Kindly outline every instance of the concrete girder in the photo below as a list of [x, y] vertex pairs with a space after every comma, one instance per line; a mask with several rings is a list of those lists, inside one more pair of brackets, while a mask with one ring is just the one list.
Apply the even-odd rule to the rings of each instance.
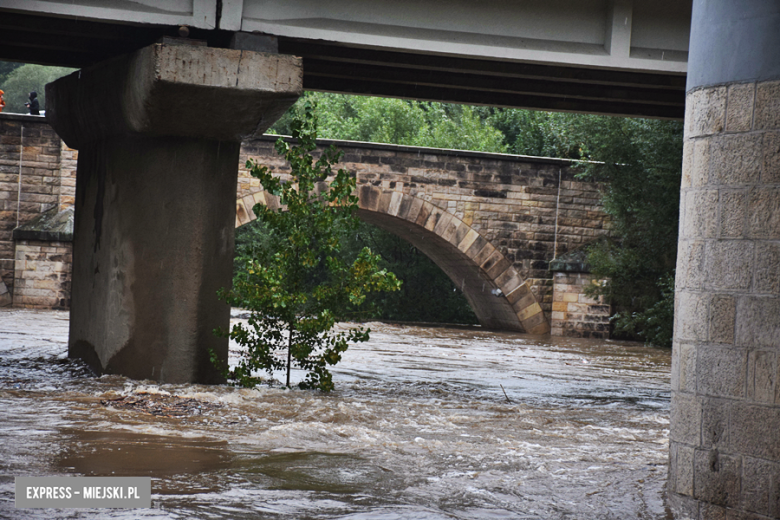
[[[258, 50], [245, 42], [260, 37], [268, 39], [269, 47], [304, 59], [304, 89], [313, 90], [534, 109], [682, 119], [691, 0], [556, 0], [544, 2], [469, 1], [441, 2], [434, 0], [369, 3], [352, 0], [319, 1], [233, 0], [195, 0], [191, 3], [174, 0], [136, 2], [131, 11], [123, 0], [107, 0], [101, 10], [85, 0], [67, 2], [40, 0], [0, 0], [0, 59], [83, 67], [147, 45], [164, 36], [177, 36], [180, 23], [190, 26], [189, 37], [208, 42], [209, 46]], [[214, 22], [203, 23], [195, 12], [211, 12]]]

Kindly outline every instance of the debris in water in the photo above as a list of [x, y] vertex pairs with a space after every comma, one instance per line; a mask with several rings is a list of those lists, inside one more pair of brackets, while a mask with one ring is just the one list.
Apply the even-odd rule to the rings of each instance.
[[185, 398], [177, 396], [154, 393], [139, 392], [134, 394], [112, 399], [104, 399], [100, 401], [101, 405], [119, 409], [136, 411], [160, 417], [178, 418], [196, 415], [202, 415], [205, 411], [219, 408], [221, 406], [192, 398]]
[[508, 396], [503, 386], [503, 385], [500, 384], [500, 386], [505, 396], [508, 403], [512, 403], [512, 402]]

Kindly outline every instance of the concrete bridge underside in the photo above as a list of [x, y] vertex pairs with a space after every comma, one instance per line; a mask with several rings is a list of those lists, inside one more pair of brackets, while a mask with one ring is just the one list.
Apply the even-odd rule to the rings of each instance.
[[405, 0], [390, 2], [365, 2], [361, 0], [229, 0], [104, 0], [98, 3], [91, 0], [0, 0], [0, 59], [83, 67], [147, 46], [164, 36], [177, 37], [180, 26], [188, 26], [190, 39], [206, 41], [209, 46], [275, 52], [299, 56], [304, 62], [303, 85], [305, 89], [499, 106], [682, 119], [684, 112], [684, 91], [692, 0], [620, 0], [474, 1]]

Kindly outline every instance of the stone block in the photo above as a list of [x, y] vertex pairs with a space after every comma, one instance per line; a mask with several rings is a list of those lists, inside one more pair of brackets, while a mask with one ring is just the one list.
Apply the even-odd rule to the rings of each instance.
[[763, 161], [762, 168], [761, 182], [766, 183], [776, 183], [780, 182], [780, 132], [766, 132], [763, 137], [763, 142], [762, 151], [763, 155], [762, 160]]
[[697, 378], [697, 393], [711, 396], [740, 397], [744, 396], [746, 365], [746, 352], [740, 349], [713, 347], [698, 347], [696, 368]]
[[694, 152], [695, 140], [685, 140], [683, 147], [683, 159], [682, 170], [681, 189], [685, 189], [692, 186], [692, 179], [694, 159]]
[[685, 198], [684, 207], [684, 213], [682, 217], [683, 238], [714, 238], [717, 234], [718, 221], [717, 217], [718, 201], [719, 196], [717, 190], [693, 190], [683, 194]]
[[525, 331], [530, 334], [548, 334], [550, 331], [550, 325], [545, 316], [544, 312], [540, 309], [538, 310], [540, 311], [532, 313], [527, 317], [520, 318], [520, 313], [518, 313], [518, 318], [521, 319], [522, 324]]
[[578, 303], [581, 303], [594, 305], [602, 303], [604, 297], [602, 296], [595, 299], [590, 297], [583, 293], [579, 293], [578, 296]]
[[678, 297], [675, 315], [675, 335], [677, 339], [695, 341], [706, 341], [708, 330], [708, 298], [704, 295], [683, 291], [678, 293]]
[[715, 448], [728, 451], [729, 443], [729, 432], [730, 410], [731, 401], [728, 399], [706, 398], [702, 400], [701, 446], [705, 448]]
[[421, 207], [415, 222], [422, 227], [426, 223], [430, 216], [431, 212], [435, 210], [435, 206], [426, 200]]
[[684, 495], [693, 496], [694, 492], [694, 448], [683, 445], [676, 445], [675, 484], [675, 492]]
[[685, 139], [706, 135], [716, 134], [723, 131], [725, 124], [727, 87], [715, 87], [697, 90], [687, 95], [686, 100], [685, 133]]
[[430, 230], [439, 236], [443, 238], [448, 229], [448, 228], [454, 217], [452, 214], [445, 210], [441, 210], [437, 211], [433, 211], [426, 224], [426, 230], [430, 225], [433, 218], [436, 218], [435, 223]]
[[475, 242], [479, 236], [479, 233], [469, 227], [468, 231], [462, 239], [457, 246], [460, 251], [464, 253], [468, 253], [467, 252]]
[[775, 352], [769, 351], [757, 351], [749, 352], [748, 361], [747, 386], [747, 398], [751, 400], [770, 404], [774, 403], [775, 393], [775, 383], [777, 375], [777, 356]]
[[496, 248], [486, 239], [480, 236], [477, 240], [467, 252], [467, 254], [474, 262], [477, 265], [484, 269], [483, 267], [496, 251]]
[[381, 194], [381, 190], [368, 186], [361, 186], [358, 190], [359, 201], [358, 202], [359, 208], [371, 211], [376, 211]]
[[[687, 496], [669, 492], [667, 495], [666, 501], [672, 514], [673, 514], [675, 519], [682, 520], [700, 520], [699, 511], [699, 501]], [[708, 517], [708, 520], [723, 520], [723, 519], [715, 517]]]
[[453, 219], [450, 225], [450, 230], [454, 230], [445, 234], [444, 238], [457, 247], [462, 241], [469, 232], [473, 231], [467, 225], [457, 218], [453, 218]]
[[780, 461], [780, 445], [777, 441], [777, 436], [780, 429], [780, 408], [757, 404], [749, 404], [742, 402], [732, 403], [729, 435], [730, 449], [731, 453], [738, 453], [754, 457]]
[[712, 297], [710, 304], [709, 327], [709, 341], [713, 343], [719, 343], [734, 344], [734, 337], [736, 313], [736, 301], [732, 296], [724, 295], [716, 295]]
[[693, 151], [693, 161], [691, 175], [691, 187], [698, 188], [705, 186], [710, 183], [710, 151], [711, 149], [709, 137], [694, 140], [695, 144]]
[[494, 249], [494, 253], [481, 265], [482, 268], [491, 280], [495, 280], [499, 276], [512, 264], [508, 261], [500, 251]]
[[749, 235], [753, 238], [780, 239], [780, 187], [770, 186], [763, 186], [750, 189], [748, 208], [748, 215]]
[[754, 348], [760, 348], [765, 347], [777, 349], [780, 344], [780, 298], [769, 296], [743, 296], [737, 300], [736, 339], [736, 345]]
[[495, 279], [494, 282], [502, 291], [505, 295], [511, 293], [519, 286], [523, 283], [523, 280], [514, 268], [510, 266], [510, 267]]
[[780, 129], [780, 81], [770, 81], [758, 83], [756, 93], [754, 128], [770, 130], [775, 129]]
[[742, 238], [746, 236], [746, 224], [748, 192], [745, 190], [720, 190], [720, 197], [719, 220], [719, 238]]
[[690, 518], [697, 518], [701, 520], [739, 520], [732, 516], [735, 512], [726, 509], [722, 507], [704, 502], [700, 503], [700, 515]]
[[677, 273], [675, 282], [677, 290], [684, 289], [701, 289], [704, 285], [705, 273], [705, 242], [701, 240], [680, 240], [678, 245]]
[[716, 505], [734, 508], [739, 504], [741, 496], [740, 491], [742, 466], [740, 458], [721, 453], [716, 449], [711, 450], [696, 450], [694, 457], [695, 475], [694, 497]]
[[399, 212], [401, 203], [404, 198], [402, 192], [394, 191], [391, 196], [390, 203], [386, 213], [393, 216], [397, 216], [398, 212]]
[[[524, 295], [518, 300], [514, 303], [512, 307], [515, 312], [518, 312], [537, 302], [535, 295], [531, 292], [529, 292]], [[567, 306], [566, 308], [562, 309], [560, 307], [556, 310], [560, 310], [562, 312], [567, 312], [568, 308], [567, 304], [563, 304]], [[552, 304], [555, 305], [555, 303]]]
[[528, 282], [526, 282], [520, 285], [519, 285], [511, 292], [506, 294], [505, 296], [508, 302], [513, 305], [524, 297], [531, 293]]
[[723, 240], [715, 242], [711, 242], [707, 245], [705, 262], [706, 284], [712, 288], [731, 290], [741, 289], [745, 290], [750, 287], [753, 269], [753, 242], [737, 240]]
[[762, 163], [762, 134], [745, 134], [724, 135], [712, 141], [711, 150], [711, 163], [710, 184], [719, 185], [736, 185], [751, 184], [757, 182], [760, 178]]
[[533, 304], [521, 310], [517, 313], [518, 318], [522, 321], [526, 320], [537, 314], [542, 313], [542, 310], [538, 303], [533, 303]]
[[670, 439], [676, 442], [686, 444], [690, 446], [696, 446], [700, 445], [701, 433], [702, 409], [701, 403], [699, 398], [691, 394], [673, 391], [672, 394], [670, 414]]
[[775, 518], [780, 517], [780, 463], [748, 457], [744, 457], [743, 462], [742, 499], [743, 509]]
[[696, 391], [696, 350], [695, 346], [684, 343], [675, 343], [672, 360], [673, 364], [672, 371], [672, 381], [673, 389], [693, 393]]
[[377, 206], [376, 211], [380, 213], [388, 213], [388, 211], [394, 192], [390, 191], [382, 191], [380, 196], [378, 205]]
[[742, 83], [728, 86], [728, 98], [725, 130], [729, 132], [741, 132], [750, 131], [752, 124], [754, 100], [756, 87], [754, 83]]

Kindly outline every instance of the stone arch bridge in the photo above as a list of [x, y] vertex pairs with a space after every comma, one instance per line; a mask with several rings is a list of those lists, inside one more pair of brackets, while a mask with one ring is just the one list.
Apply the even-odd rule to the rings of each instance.
[[[598, 185], [576, 179], [569, 160], [343, 141], [322, 141], [320, 146], [335, 144], [345, 152], [341, 166], [356, 174], [361, 219], [397, 234], [427, 255], [461, 288], [483, 326], [493, 329], [548, 333], [553, 309], [552, 278], [548, 262], [608, 232], [608, 221], [599, 204]], [[74, 206], [77, 151], [67, 147], [43, 118], [3, 113], [0, 117], [0, 201], [5, 209], [0, 216], [0, 279], [10, 295], [2, 301], [28, 307], [68, 307], [71, 293], [70, 233], [33, 233], [14, 228], [31, 223], [55, 207], [61, 210]], [[252, 208], [256, 203], [278, 205], [278, 200], [261, 190], [258, 180], [251, 177], [244, 164], [251, 158], [284, 176], [290, 169], [272, 148], [276, 137], [266, 136], [242, 143], [239, 159], [235, 224], [239, 226], [255, 218]], [[175, 189], [168, 196], [178, 196]]]
[[[608, 233], [608, 220], [600, 205], [598, 186], [575, 178], [571, 161], [556, 159], [351, 142], [321, 141], [320, 147], [336, 143], [345, 153], [340, 165], [357, 176], [360, 218], [406, 240], [428, 256], [460, 287], [483, 326], [495, 329], [521, 331], [539, 334], [549, 332], [552, 306], [552, 278], [547, 265], [554, 258]], [[252, 210], [257, 203], [278, 207], [278, 198], [264, 192], [243, 166], [247, 159], [252, 159], [284, 176], [289, 169], [273, 150], [273, 136], [243, 143], [239, 175], [236, 225], [240, 226], [256, 218]]]

